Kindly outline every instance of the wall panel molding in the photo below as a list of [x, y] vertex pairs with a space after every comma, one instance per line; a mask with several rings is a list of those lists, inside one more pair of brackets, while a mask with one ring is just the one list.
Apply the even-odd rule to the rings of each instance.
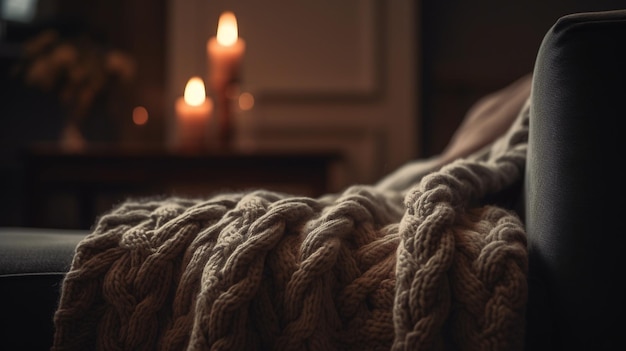
[[345, 156], [346, 166], [342, 184], [373, 182], [416, 155], [419, 97], [416, 71], [420, 65], [417, 50], [420, 41], [416, 36], [416, 20], [420, 4], [411, 0], [384, 1], [378, 0], [255, 1], [251, 0], [168, 0], [176, 10], [171, 12], [175, 20], [170, 39], [174, 52], [170, 52], [170, 101], [181, 95], [190, 74], [208, 75], [208, 62], [205, 54], [198, 54], [198, 47], [205, 49], [207, 40], [216, 34], [219, 15], [228, 9], [237, 15], [240, 36], [246, 41], [246, 53], [243, 59], [241, 89], [256, 96], [254, 108], [241, 113], [250, 137], [246, 145], [260, 148], [271, 147], [280, 150], [338, 150]]

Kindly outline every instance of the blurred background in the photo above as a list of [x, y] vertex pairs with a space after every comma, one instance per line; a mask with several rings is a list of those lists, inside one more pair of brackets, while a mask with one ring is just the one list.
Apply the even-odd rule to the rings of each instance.
[[[198, 185], [204, 180], [227, 188], [232, 176], [210, 180], [197, 174], [229, 167], [235, 172], [263, 173], [249, 175], [269, 180], [262, 184], [246, 178], [245, 187], [265, 186], [281, 165], [294, 169], [293, 158], [272, 158], [271, 166], [266, 156], [289, 153], [323, 169], [324, 180], [307, 195], [339, 191], [350, 184], [371, 184], [409, 160], [430, 157], [441, 152], [473, 102], [532, 71], [534, 59], [544, 34], [559, 17], [570, 13], [623, 8], [623, 1], [611, 0], [510, 1], [325, 0], [312, 1], [192, 0], [0, 0], [0, 192], [3, 198], [0, 210], [0, 225], [86, 227], [97, 214], [132, 192], [126, 191], [150, 176], [122, 163], [139, 164], [125, 155], [149, 149], [149, 161], [143, 152], [141, 160], [147, 169], [168, 168], [172, 177], [178, 173], [178, 190], [189, 174]], [[229, 151], [171, 163], [174, 156], [163, 150], [175, 118], [174, 106], [192, 75], [208, 79], [207, 41], [215, 35], [220, 14], [232, 10], [237, 17], [240, 38], [246, 43], [237, 90], [255, 103], [234, 110], [237, 126], [236, 147]], [[79, 138], [84, 148], [68, 156], [65, 150], [33, 153], [32, 145], [54, 146]], [[93, 145], [120, 146], [103, 161], [94, 161]], [[83, 175], [56, 189], [50, 189], [68, 167]], [[165, 193], [172, 185], [164, 174], [145, 193]], [[123, 191], [108, 185], [131, 173], [136, 174]], [[205, 195], [217, 188], [190, 187], [189, 194]], [[83, 207], [91, 208], [82, 220], [76, 218]], [[39, 220], [33, 220], [33, 202], [38, 206]], [[235, 161], [255, 166], [244, 171]], [[83, 191], [99, 191], [84, 200]], [[137, 107], [147, 119], [137, 121]], [[78, 181], [90, 186], [71, 188]], [[249, 157], [240, 162], [239, 153]], [[55, 196], [38, 196], [44, 191]], [[216, 158], [233, 162], [217, 163]], [[103, 170], [112, 170], [109, 179]], [[302, 167], [300, 174], [311, 173]]]

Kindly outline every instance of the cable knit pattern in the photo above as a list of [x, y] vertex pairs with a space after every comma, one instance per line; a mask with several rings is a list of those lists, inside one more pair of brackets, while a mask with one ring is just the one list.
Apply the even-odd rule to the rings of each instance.
[[[394, 306], [395, 340], [393, 350], [435, 350], [446, 349], [446, 344], [454, 343], [464, 350], [515, 350], [523, 347], [524, 309], [527, 298], [527, 262], [526, 239], [522, 223], [517, 216], [494, 206], [472, 207], [472, 205], [489, 194], [495, 194], [518, 181], [523, 175], [527, 145], [529, 103], [527, 101], [509, 132], [487, 150], [467, 159], [460, 159], [426, 176], [405, 197], [407, 211], [400, 223], [401, 242], [398, 249], [396, 298]], [[443, 326], [449, 324], [451, 335], [446, 334]]]
[[526, 282], [527, 259], [525, 235], [521, 221], [511, 211], [486, 201], [520, 181], [525, 161], [528, 113], [527, 104], [510, 131], [487, 150], [464, 160], [458, 160], [429, 174], [405, 192], [387, 191], [359, 184], [340, 192], [316, 198], [301, 197], [262, 190], [214, 195], [206, 200], [174, 197], [128, 200], [101, 217], [90, 234], [78, 245], [72, 266], [63, 283], [61, 299], [54, 319], [56, 329], [53, 350], [492, 350], [521, 350], [527, 289]]

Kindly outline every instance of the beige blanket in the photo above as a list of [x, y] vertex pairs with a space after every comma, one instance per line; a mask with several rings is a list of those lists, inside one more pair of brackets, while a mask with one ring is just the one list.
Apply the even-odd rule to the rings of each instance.
[[523, 345], [527, 263], [526, 237], [519, 218], [496, 201], [522, 179], [526, 154], [528, 107], [527, 102], [506, 134], [485, 149], [414, 178], [418, 180], [405, 189], [395, 190], [377, 186], [357, 185], [338, 193], [314, 199], [260, 190], [242, 193], [226, 193], [203, 199], [167, 198], [128, 200], [99, 219], [91, 233], [78, 245], [72, 266], [63, 283], [62, 294], [54, 320], [56, 329], [53, 350], [494, 350], [521, 350]]

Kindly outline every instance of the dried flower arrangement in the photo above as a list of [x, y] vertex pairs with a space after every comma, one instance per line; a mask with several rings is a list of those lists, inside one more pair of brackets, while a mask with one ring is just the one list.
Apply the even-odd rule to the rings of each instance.
[[13, 73], [29, 86], [37, 88], [49, 93], [55, 93], [66, 112], [67, 118], [61, 139], [62, 146], [72, 149], [82, 148], [85, 143], [79, 126], [90, 113], [96, 99], [119, 84], [131, 82], [135, 75], [135, 63], [131, 56], [119, 50], [112, 49], [108, 50], [86, 35], [73, 36], [69, 38], [61, 36], [58, 31], [50, 29], [43, 31], [33, 38], [25, 42], [22, 49], [23, 56], [14, 69]]

